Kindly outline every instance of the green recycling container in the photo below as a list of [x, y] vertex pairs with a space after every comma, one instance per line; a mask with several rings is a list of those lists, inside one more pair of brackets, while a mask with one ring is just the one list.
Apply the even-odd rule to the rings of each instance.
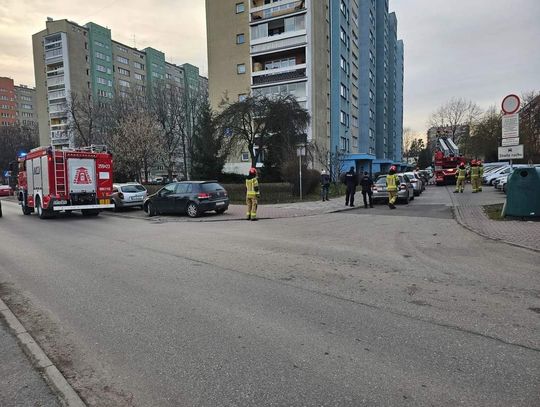
[[507, 199], [503, 211], [504, 216], [529, 217], [540, 217], [540, 167], [525, 167], [514, 169], [513, 173], [509, 176], [507, 184]]

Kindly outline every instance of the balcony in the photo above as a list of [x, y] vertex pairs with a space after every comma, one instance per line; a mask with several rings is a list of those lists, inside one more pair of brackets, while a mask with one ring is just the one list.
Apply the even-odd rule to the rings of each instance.
[[269, 37], [262, 39], [251, 41], [251, 54], [257, 54], [276, 51], [276, 50], [285, 49], [297, 46], [305, 46], [307, 43], [307, 39], [306, 30], [292, 33], [286, 33]]
[[297, 12], [306, 10], [305, 5], [305, 0], [284, 0], [268, 4], [264, 4], [263, 0], [253, 0], [253, 6], [250, 10], [251, 22], [257, 22], [261, 20], [266, 19], [283, 16]]
[[257, 71], [252, 73], [252, 82], [253, 86], [265, 85], [269, 84], [293, 81], [307, 78], [306, 73], [306, 64], [302, 64], [291, 67], [277, 69], [265, 70]]

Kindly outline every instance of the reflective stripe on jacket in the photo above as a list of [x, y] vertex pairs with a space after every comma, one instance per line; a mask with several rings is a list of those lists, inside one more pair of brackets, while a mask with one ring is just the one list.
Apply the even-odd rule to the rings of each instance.
[[246, 179], [247, 198], [248, 197], [255, 197], [259, 195], [258, 186], [258, 179], [255, 177], [256, 178]]
[[479, 167], [474, 166], [472, 167], [471, 168], [471, 177], [474, 178], [475, 178], [479, 177]]
[[458, 168], [457, 173], [458, 178], [465, 178], [466, 176], [466, 169], [464, 169]]
[[396, 191], [398, 190], [399, 180], [398, 176], [394, 174], [395, 175], [387, 175], [386, 180], [387, 190], [390, 191]]

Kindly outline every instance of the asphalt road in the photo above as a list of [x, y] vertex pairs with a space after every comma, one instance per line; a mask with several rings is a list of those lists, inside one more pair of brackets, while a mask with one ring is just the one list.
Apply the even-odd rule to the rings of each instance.
[[6, 203], [0, 225], [0, 295], [8, 302], [90, 406], [100, 406], [499, 406], [531, 406], [540, 404], [540, 318], [535, 309], [540, 309], [539, 254], [481, 238], [459, 227], [451, 217], [447, 190], [434, 187], [412, 203], [390, 212], [385, 206], [323, 216], [250, 222], [158, 222], [109, 216], [86, 219], [78, 216], [42, 221], [35, 216], [23, 217], [15, 204]]

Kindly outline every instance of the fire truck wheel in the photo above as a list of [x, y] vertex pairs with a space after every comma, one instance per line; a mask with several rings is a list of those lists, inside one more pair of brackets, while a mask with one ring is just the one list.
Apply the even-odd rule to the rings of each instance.
[[2, 211], [1, 202], [0, 205], [0, 219], [2, 216]]
[[36, 212], [40, 219], [46, 219], [50, 217], [49, 211], [42, 208], [41, 203], [39, 198], [37, 198], [36, 201]]

